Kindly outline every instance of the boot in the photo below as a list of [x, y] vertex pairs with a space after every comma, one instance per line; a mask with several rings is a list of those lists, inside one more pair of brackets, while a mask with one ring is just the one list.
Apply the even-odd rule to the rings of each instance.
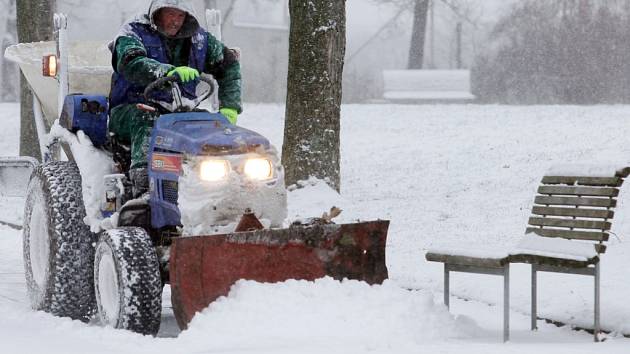
[[146, 167], [141, 168], [131, 168], [129, 171], [129, 176], [132, 186], [132, 196], [135, 200], [135, 198], [139, 198], [143, 195], [149, 192], [149, 185], [148, 172]]

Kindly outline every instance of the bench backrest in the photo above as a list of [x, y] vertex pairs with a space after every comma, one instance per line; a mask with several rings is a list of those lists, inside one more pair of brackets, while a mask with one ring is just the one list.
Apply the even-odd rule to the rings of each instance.
[[467, 70], [385, 70], [383, 73], [385, 87], [385, 91], [461, 91], [470, 92], [470, 72]]
[[389, 99], [407, 99], [428, 100], [432, 99], [451, 100], [472, 100], [475, 98], [471, 93], [470, 74], [470, 70], [383, 70], [384, 92], [384, 98]]
[[586, 176], [550, 174], [543, 177], [537, 192], [526, 232], [532, 232], [540, 236], [561, 238], [573, 240], [590, 241], [594, 243], [597, 253], [604, 253], [606, 248], [604, 243], [608, 240], [620, 187], [628, 173], [628, 169], [613, 171], [607, 176], [600, 176], [603, 174], [590, 174]]

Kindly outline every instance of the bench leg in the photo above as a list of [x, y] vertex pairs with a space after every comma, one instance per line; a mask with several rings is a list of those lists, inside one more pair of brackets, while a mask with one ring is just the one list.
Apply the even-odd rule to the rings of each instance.
[[509, 313], [510, 309], [509, 302], [510, 299], [509, 294], [509, 263], [504, 266], [504, 275], [503, 273], [504, 281], [504, 300], [503, 309], [504, 313], [503, 324], [503, 341], [506, 342], [509, 340]]
[[450, 270], [449, 266], [446, 262], [444, 265], [444, 303], [448, 309], [449, 307], [450, 309], [450, 274]]
[[599, 341], [600, 323], [600, 264], [599, 262], [595, 264], [594, 281], [594, 290], [595, 288], [594, 295], [594, 341], [597, 342]]
[[532, 331], [537, 329], [537, 266], [533, 264], [531, 267], [531, 329]]

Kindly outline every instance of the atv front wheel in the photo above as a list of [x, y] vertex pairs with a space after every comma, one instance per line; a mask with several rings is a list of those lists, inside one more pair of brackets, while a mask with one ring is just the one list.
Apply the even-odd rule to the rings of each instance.
[[28, 187], [23, 228], [23, 252], [27, 289], [32, 309], [42, 310], [58, 316], [87, 321], [94, 312], [95, 304], [93, 288], [93, 263], [94, 251], [93, 247], [94, 237], [83, 220], [86, 215], [82, 197], [81, 180], [79, 170], [74, 163], [68, 161], [47, 163], [36, 167], [31, 176]]
[[161, 299], [162, 285], [160, 276], [158, 259], [150, 237], [145, 230], [135, 227], [126, 227], [104, 231], [101, 235], [97, 244], [94, 265], [94, 282], [99, 320], [102, 324], [116, 328], [125, 329], [144, 334], [156, 335], [160, 327], [161, 311]]

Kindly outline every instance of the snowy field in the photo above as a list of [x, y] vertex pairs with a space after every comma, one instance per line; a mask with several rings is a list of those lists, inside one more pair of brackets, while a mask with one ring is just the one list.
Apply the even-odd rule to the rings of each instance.
[[[338, 282], [327, 278], [314, 282], [291, 281], [280, 284], [265, 284], [243, 281], [234, 286], [229, 296], [216, 302], [193, 320], [188, 331], [178, 331], [165, 293], [162, 327], [158, 339], [30, 311], [26, 297], [19, 231], [0, 224], [0, 347], [2, 353], [435, 353], [629, 353], [630, 341], [620, 334], [630, 334], [630, 192], [623, 189], [608, 253], [602, 259], [602, 327], [609, 332], [604, 343], [592, 343], [592, 336], [586, 332], [571, 330], [570, 326], [592, 327], [592, 278], [567, 275], [539, 274], [539, 316], [570, 324], [561, 328], [539, 321], [539, 331], [529, 332], [529, 267], [520, 264], [511, 268], [511, 342], [501, 344], [502, 280], [498, 277], [464, 274], [452, 274], [451, 314], [442, 304], [442, 265], [424, 262], [426, 249], [469, 246], [490, 247], [507, 244], [522, 236], [539, 179], [550, 166], [563, 163], [612, 164], [626, 167], [630, 162], [630, 106], [573, 107], [569, 106], [517, 107], [461, 105], [400, 106], [388, 105], [347, 105], [342, 107], [342, 197], [317, 187], [289, 196], [290, 215], [295, 216], [341, 203], [343, 220], [384, 218], [392, 220], [386, 249], [390, 279], [383, 286], [371, 286], [353, 281]], [[268, 137], [279, 148], [282, 143], [283, 106], [249, 104], [239, 123]], [[0, 155], [17, 155], [18, 105], [0, 103]], [[20, 223], [20, 207], [15, 200], [1, 200], [0, 220]]]

